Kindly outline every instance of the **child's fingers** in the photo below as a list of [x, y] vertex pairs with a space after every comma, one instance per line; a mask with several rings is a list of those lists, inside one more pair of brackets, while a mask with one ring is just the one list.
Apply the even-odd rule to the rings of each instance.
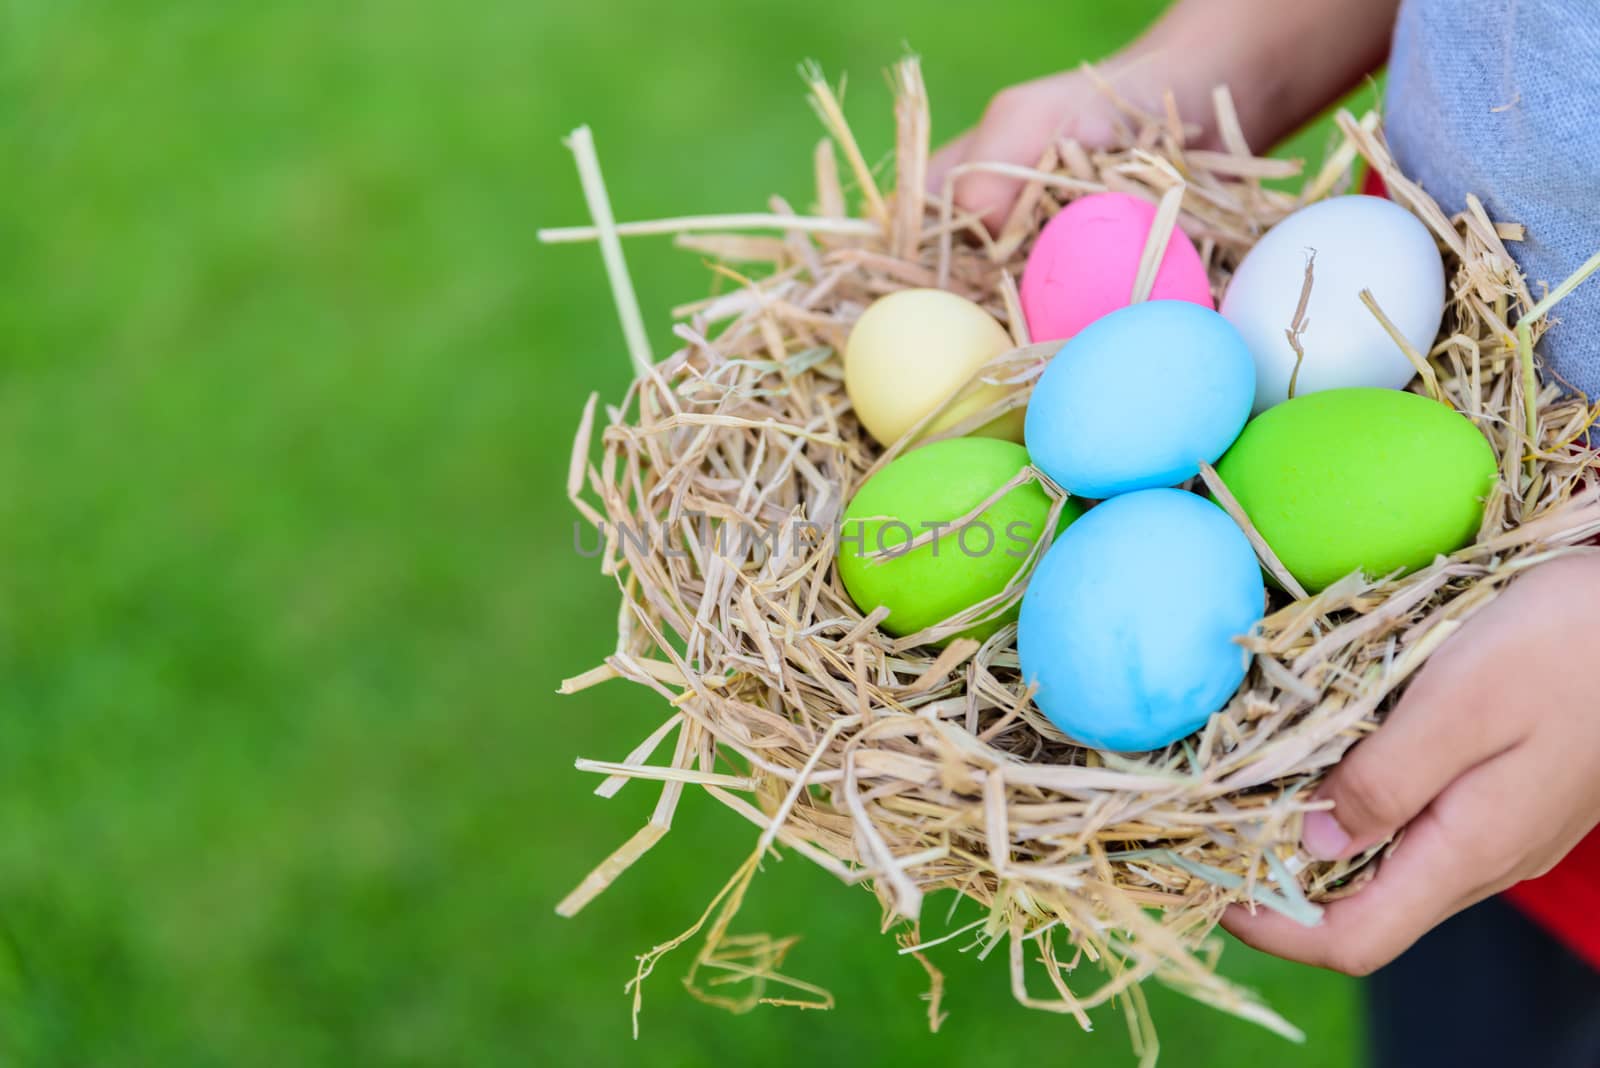
[[1353, 748], [1327, 777], [1315, 796], [1334, 801], [1333, 811], [1307, 814], [1301, 843], [1311, 855], [1328, 860], [1350, 857], [1393, 835], [1465, 772], [1518, 744], [1526, 729], [1521, 720], [1483, 702], [1459, 664], [1454, 664], [1444, 650], [1438, 660], [1431, 663], [1377, 731]]
[[954, 167], [965, 161], [974, 131], [968, 130], [935, 151], [930, 158], [927, 170], [927, 189], [930, 194], [943, 197], [946, 180]]
[[1388, 963], [1439, 922], [1514, 882], [1516, 862], [1521, 855], [1519, 815], [1508, 811], [1507, 799], [1526, 789], [1525, 771], [1515, 759], [1501, 758], [1469, 772], [1408, 826], [1404, 837], [1381, 865], [1373, 881], [1354, 895], [1327, 905], [1320, 925], [1309, 929], [1283, 916], [1258, 909], [1253, 915], [1240, 905], [1230, 908], [1222, 923], [1245, 943], [1277, 956], [1360, 976]]
[[[1030, 83], [1005, 89], [994, 97], [978, 127], [972, 132], [965, 159], [969, 162], [999, 162], [1031, 167], [1036, 164], [1056, 134], [1059, 119], [1052, 107], [1053, 95], [1043, 83]], [[955, 199], [958, 207], [979, 215], [992, 232], [1001, 228], [1023, 184], [1015, 178], [979, 171], [962, 175], [956, 184]]]

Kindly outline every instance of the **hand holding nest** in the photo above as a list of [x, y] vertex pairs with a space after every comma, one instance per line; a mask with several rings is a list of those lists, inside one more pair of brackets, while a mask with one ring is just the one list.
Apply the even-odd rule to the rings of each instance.
[[1600, 819], [1600, 705], [1586, 658], [1600, 648], [1600, 554], [1565, 558], [1533, 569], [1471, 619], [1431, 658], [1384, 724], [1331, 771], [1316, 797], [1333, 801], [1333, 809], [1306, 816], [1301, 845], [1318, 859], [1347, 859], [1403, 830], [1403, 836], [1367, 887], [1328, 906], [1321, 925], [1309, 929], [1275, 914], [1232, 906], [1223, 924], [1245, 942], [1275, 955], [1361, 976], [1390, 962], [1432, 927], [1469, 906], [1553, 867]]

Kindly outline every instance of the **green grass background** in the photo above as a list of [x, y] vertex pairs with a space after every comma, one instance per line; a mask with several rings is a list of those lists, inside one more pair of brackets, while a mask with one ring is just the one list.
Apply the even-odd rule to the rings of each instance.
[[[585, 221], [562, 133], [591, 122], [621, 217], [759, 208], [774, 190], [805, 205], [815, 124], [794, 69], [806, 57], [852, 76], [846, 105], [871, 156], [888, 153], [887, 68], [907, 42], [923, 53], [940, 137], [971, 123], [995, 88], [1110, 51], [1156, 13], [1160, 3], [1047, 0], [980, 6], [932, 0], [809, 0], [805, 4], [367, 0], [246, 3], [223, 0], [0, 0], [0, 1063], [32, 1065], [1131, 1063], [1119, 1013], [1101, 1012], [1095, 1034], [1011, 1003], [1003, 961], [939, 952], [951, 986], [944, 1032], [926, 1034], [921, 970], [880, 937], [874, 900], [791, 858], [760, 876], [740, 928], [805, 932], [790, 969], [833, 989], [840, 1007], [823, 1015], [767, 1008], [736, 1018], [692, 1001], [677, 982], [686, 958], [668, 958], [646, 991], [642, 1042], [631, 1041], [623, 988], [637, 953], [689, 923], [752, 845], [753, 828], [691, 793], [666, 841], [575, 921], [555, 918], [553, 903], [644, 820], [655, 797], [646, 783], [601, 801], [573, 757], [618, 758], [660, 719], [654, 699], [621, 683], [560, 700], [553, 689], [611, 648], [615, 589], [573, 553], [573, 517], [561, 494], [571, 434], [586, 394], [619, 397], [628, 369], [595, 249], [536, 246], [535, 227]], [[1230, 947], [1222, 964], [1308, 1030], [1304, 1048], [1154, 991], [1167, 1065], [1352, 1065], [1360, 1042], [1354, 985]], [[627, 248], [659, 350], [668, 348], [666, 308], [707, 288], [698, 260], [658, 240]]]

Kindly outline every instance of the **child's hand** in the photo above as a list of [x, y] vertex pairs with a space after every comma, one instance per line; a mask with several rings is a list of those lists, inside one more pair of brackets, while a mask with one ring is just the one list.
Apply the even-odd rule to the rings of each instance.
[[[947, 176], [954, 167], [965, 162], [1001, 162], [1027, 167], [1036, 167], [1047, 148], [1061, 139], [1075, 139], [1091, 151], [1114, 143], [1118, 117], [1110, 100], [1083, 72], [1071, 71], [1008, 87], [993, 97], [978, 125], [938, 150], [930, 161], [928, 176], [929, 190], [942, 197]], [[1023, 184], [1015, 178], [977, 171], [957, 176], [953, 194], [958, 209], [980, 215], [991, 232], [999, 231]]]
[[[1185, 121], [1204, 123], [1195, 144], [1214, 147], [1212, 90], [1223, 83], [1231, 87], [1243, 133], [1250, 145], [1264, 149], [1315, 114], [1383, 61], [1399, 0], [1297, 0], [1267, 4], [1257, 0], [1179, 0], [1132, 45], [1097, 66], [1118, 93], [1146, 110], [1161, 113], [1164, 92], [1171, 90]], [[1090, 80], [1075, 70], [1010, 87], [995, 95], [978, 126], [939, 151], [930, 165], [930, 191], [941, 196], [948, 171], [961, 162], [1004, 162], [1032, 168], [1055, 139], [1070, 136], [1091, 149], [1109, 144], [1115, 130], [1116, 110]], [[1001, 227], [1021, 187], [1018, 180], [977, 172], [957, 180], [955, 197], [958, 208], [980, 214], [992, 231]]]
[[1322, 924], [1309, 929], [1276, 914], [1233, 906], [1222, 922], [1243, 941], [1275, 955], [1362, 976], [1389, 962], [1436, 924], [1488, 896], [1552, 868], [1600, 819], [1600, 635], [1600, 554], [1566, 558], [1534, 569], [1464, 625], [1425, 666], [1384, 725], [1353, 749], [1329, 776], [1316, 796], [1335, 801], [1333, 812], [1307, 815], [1301, 841], [1308, 852], [1325, 859], [1348, 858], [1404, 828], [1405, 835], [1366, 888], [1327, 907]]

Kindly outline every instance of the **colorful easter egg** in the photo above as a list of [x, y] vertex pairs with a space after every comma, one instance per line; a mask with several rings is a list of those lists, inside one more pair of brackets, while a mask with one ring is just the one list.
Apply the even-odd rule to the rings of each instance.
[[[1017, 574], [1048, 523], [1052, 500], [1036, 480], [1020, 484], [959, 529], [949, 525], [975, 508], [1030, 465], [1021, 445], [996, 439], [975, 437], [944, 440], [915, 450], [890, 462], [862, 485], [846, 509], [840, 530], [837, 558], [840, 578], [852, 599], [864, 614], [881, 605], [891, 610], [881, 629], [898, 637], [918, 632], [1002, 592]], [[1017, 616], [1016, 605], [962, 632], [983, 639]], [[1063, 526], [1082, 513], [1069, 499], [1059, 520]], [[914, 536], [934, 534], [930, 544], [907, 549]]]
[[[1252, 410], [1258, 413], [1287, 399], [1292, 378], [1296, 397], [1328, 389], [1364, 386], [1402, 389], [1416, 373], [1414, 365], [1359, 297], [1364, 288], [1418, 354], [1427, 354], [1439, 330], [1445, 302], [1445, 277], [1440, 253], [1428, 228], [1410, 212], [1384, 198], [1356, 195], [1330, 198], [1301, 209], [1277, 224], [1251, 249], [1232, 277], [1220, 308], [1245, 339], [1257, 364], [1257, 393]], [[1285, 331], [1294, 323], [1310, 263], [1310, 288], [1298, 340], [1305, 356], [1299, 358]]]
[[[1025, 264], [1020, 287], [1021, 303], [1033, 342], [1071, 338], [1091, 322], [1130, 303], [1143, 252], [1157, 212], [1155, 204], [1127, 194], [1107, 192], [1082, 197], [1066, 205], [1041, 230]], [[1156, 273], [1150, 299], [1189, 301], [1210, 309], [1214, 308], [1208, 275], [1198, 252], [1186, 234], [1174, 228]]]
[[1201, 461], [1212, 463], [1228, 448], [1245, 423], [1255, 391], [1254, 366], [1248, 348], [1230, 324], [1213, 310], [1188, 301], [1148, 301], [1112, 312], [1086, 327], [1065, 345], [1045, 369], [1030, 400], [1025, 423], [1025, 442], [1035, 464], [1072, 495], [1099, 499], [1140, 489], [1176, 485], [1196, 475]]
[[[907, 288], [878, 299], [862, 314], [850, 332], [844, 355], [846, 389], [860, 422], [874, 439], [885, 445], [893, 443], [947, 399], [963, 390], [986, 361], [1014, 347], [1012, 338], [996, 320], [975, 303], [943, 290]], [[949, 407], [921, 432], [926, 436], [953, 426], [1006, 395], [1006, 387], [983, 385]], [[976, 433], [1021, 441], [1021, 413], [1018, 409], [995, 420]]]
[[1265, 591], [1257, 559], [1241, 529], [1214, 503], [1180, 489], [1152, 489], [1122, 495], [1094, 507], [1053, 543], [1029, 580], [1019, 617], [1018, 648], [1023, 678], [1037, 686], [1034, 702], [1052, 723], [1079, 742], [1104, 749], [1138, 751], [1160, 748], [1194, 731], [1226, 704], [1245, 677], [1249, 656], [1234, 639], [1248, 632], [1264, 613]]
[[1260, 535], [1299, 582], [1313, 592], [1358, 569], [1375, 578], [1420, 567], [1473, 541], [1483, 520], [1484, 501], [1498, 478], [1497, 459], [1487, 439], [1469, 419], [1444, 404], [1411, 393], [1378, 388], [1353, 388], [1319, 392], [1285, 402], [1252, 419], [1216, 470]]

